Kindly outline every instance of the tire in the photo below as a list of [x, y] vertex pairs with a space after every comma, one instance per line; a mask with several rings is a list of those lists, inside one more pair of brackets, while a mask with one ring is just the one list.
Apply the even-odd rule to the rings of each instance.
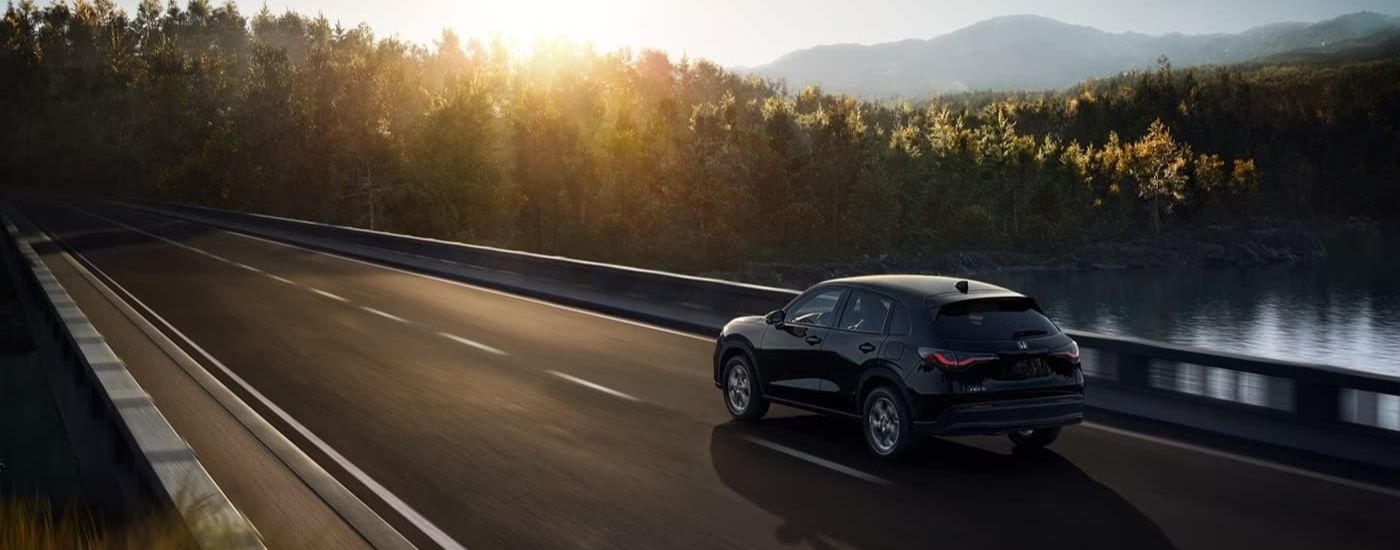
[[874, 389], [867, 395], [862, 410], [862, 428], [868, 448], [872, 454], [884, 460], [895, 461], [905, 456], [915, 444], [916, 436], [913, 431], [913, 424], [908, 408], [899, 392], [889, 387], [882, 386]]
[[1009, 438], [1017, 447], [1035, 449], [1046, 447], [1056, 440], [1061, 431], [1061, 427], [1054, 427], [1031, 430], [1015, 431], [1009, 433]]
[[762, 418], [768, 411], [770, 404], [763, 396], [753, 369], [745, 355], [740, 354], [726, 361], [724, 370], [722, 398], [729, 415], [738, 421], [753, 421]]

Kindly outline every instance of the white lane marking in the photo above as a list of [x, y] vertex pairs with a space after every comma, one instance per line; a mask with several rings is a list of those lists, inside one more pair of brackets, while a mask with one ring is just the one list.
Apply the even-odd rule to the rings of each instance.
[[326, 291], [311, 287], [307, 287], [310, 291], [317, 294], [340, 302], [344, 302], [348, 303], [350, 301], [348, 299], [343, 297]]
[[361, 306], [361, 309], [372, 314], [409, 325], [409, 321], [401, 317], [373, 308], [366, 306]]
[[261, 269], [242, 263], [234, 262], [233, 265], [240, 268], [253, 272], [258, 273], [264, 273]]
[[891, 486], [895, 484], [887, 480], [832, 461], [825, 459], [763, 439], [747, 435], [742, 437], [751, 442], [770, 449], [841, 473], [867, 482], [885, 486]]
[[297, 285], [297, 283], [289, 279], [273, 274], [267, 273], [266, 275], [274, 280], [291, 285]]
[[[379, 483], [261, 393], [251, 385], [132, 294], [116, 285], [133, 302], [158, 322], [240, 386], [244, 390], [319, 450], [366, 487], [445, 550], [466, 550], [464, 546], [456, 541], [388, 489]], [[96, 266], [82, 254], [77, 254], [89, 265]]]
[[557, 377], [600, 392], [634, 402], [641, 402], [642, 400], [634, 396], [579, 378], [554, 370], [547, 370], [547, 372]]
[[437, 333], [441, 336], [465, 345], [491, 353], [498, 355], [509, 355], [505, 351], [465, 338], [444, 332]]
[[1133, 432], [1096, 423], [1084, 422], [1084, 427], [1167, 446], [1178, 448], [1254, 466], [1328, 482], [1393, 497], [1400, 498], [1400, 490], [1390, 488], [1278, 463], [1208, 448], [1176, 440]]
[[65, 207], [84, 214], [150, 237], [154, 238], [167, 243], [196, 253], [227, 264], [237, 264], [230, 260], [199, 248], [176, 241], [150, 232], [94, 213], [79, 207]]
[[[488, 293], [604, 319], [710, 343], [714, 343], [714, 338], [681, 331], [592, 311], [564, 305], [462, 282], [350, 257], [341, 254], [326, 252], [245, 233], [216, 227], [220, 231], [234, 236], [307, 252], [426, 279]], [[486, 269], [479, 266], [467, 265], [479, 269]], [[215, 227], [210, 223], [205, 226]]]

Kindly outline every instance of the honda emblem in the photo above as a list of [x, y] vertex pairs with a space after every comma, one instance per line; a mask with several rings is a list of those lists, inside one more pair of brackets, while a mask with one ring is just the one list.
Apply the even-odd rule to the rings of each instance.
[[1017, 348], [1021, 350], [1025, 350], [1028, 349], [1028, 345], [1026, 342], [1022, 341], [1017, 341], [1016, 344]]

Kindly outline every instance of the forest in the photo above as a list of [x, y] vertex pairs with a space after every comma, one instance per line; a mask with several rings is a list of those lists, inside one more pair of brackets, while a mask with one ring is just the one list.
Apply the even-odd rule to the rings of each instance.
[[716, 269], [755, 259], [829, 259], [871, 254], [960, 250], [1046, 250], [1191, 226], [1232, 223], [1257, 217], [1394, 219], [1400, 192], [1400, 59], [1249, 65], [1177, 69], [1164, 57], [1156, 68], [1082, 83], [1072, 89], [1031, 93], [973, 93], [906, 102], [872, 102], [737, 74], [703, 59], [675, 58], [654, 50], [600, 52], [584, 44], [546, 40], [515, 50], [498, 41], [464, 41], [448, 30], [432, 45], [419, 45], [295, 13], [244, 13], [234, 4], [144, 2], [130, 15], [106, 0], [55, 3], [44, 7], [27, 0], [10, 4], [0, 26], [0, 185], [113, 197], [157, 198], [640, 266], [684, 270]]

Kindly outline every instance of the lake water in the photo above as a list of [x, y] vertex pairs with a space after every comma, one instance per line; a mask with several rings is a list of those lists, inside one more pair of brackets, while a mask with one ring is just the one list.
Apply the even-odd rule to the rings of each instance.
[[978, 277], [1035, 296], [1063, 328], [1137, 337], [1209, 349], [1315, 363], [1400, 376], [1400, 229], [1387, 228], [1343, 237], [1327, 242], [1329, 257], [1321, 262], [1296, 266], [1231, 269], [1132, 270], [1059, 273], [1009, 272]]

